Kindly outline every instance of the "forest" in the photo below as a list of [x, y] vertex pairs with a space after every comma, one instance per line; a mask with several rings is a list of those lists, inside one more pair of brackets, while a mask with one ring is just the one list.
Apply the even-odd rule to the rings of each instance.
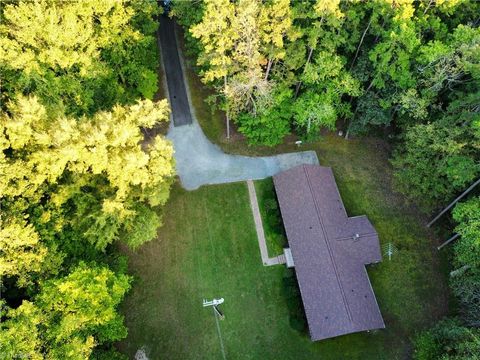
[[[0, 147], [0, 292], [0, 358], [63, 359], [124, 359], [113, 344], [128, 335], [119, 307], [133, 283], [127, 269], [128, 259], [117, 250], [120, 243], [134, 249], [155, 238], [165, 215], [163, 210], [176, 179], [172, 145], [156, 128], [169, 120], [170, 110], [167, 100], [159, 98], [157, 27], [162, 11], [155, 0], [2, 1], [0, 12]], [[186, 54], [195, 61], [195, 70], [212, 95], [206, 100], [211, 108], [223, 113], [226, 139], [236, 130], [253, 146], [280, 146], [291, 134], [304, 143], [319, 142], [325, 132], [336, 132], [346, 139], [378, 136], [393, 146], [389, 155], [397, 190], [428, 215], [440, 210], [480, 177], [480, 2], [473, 0], [199, 0], [171, 2], [169, 13], [183, 29]], [[446, 215], [441, 226], [442, 237], [454, 232], [461, 236], [449, 247], [451, 306], [448, 316], [412, 338], [414, 359], [473, 359], [480, 351], [480, 189], [475, 189]], [[144, 133], [155, 134], [144, 142]]]
[[91, 0], [74, 2], [43, 1], [2, 3], [0, 34], [0, 63], [2, 87], [0, 125], [1, 129], [0, 184], [1, 227], [0, 234], [1, 317], [0, 358], [59, 359], [108, 359], [123, 358], [111, 344], [127, 335], [127, 330], [117, 309], [131, 285], [132, 278], [126, 273], [126, 259], [116, 252], [114, 242], [122, 242], [133, 248], [154, 238], [162, 221], [160, 207], [167, 201], [174, 174], [173, 148], [162, 136], [157, 136], [147, 144], [143, 144], [143, 131], [169, 119], [169, 107], [166, 100], [152, 102], [157, 86], [156, 15], [159, 11], [155, 1], [128, 2]]

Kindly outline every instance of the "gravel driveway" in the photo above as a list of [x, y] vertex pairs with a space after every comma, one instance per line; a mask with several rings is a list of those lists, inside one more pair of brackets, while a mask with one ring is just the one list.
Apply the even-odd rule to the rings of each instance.
[[[181, 122], [175, 121], [176, 126], [171, 122], [167, 137], [173, 142], [175, 151], [176, 167], [183, 187], [188, 190], [193, 190], [203, 185], [243, 181], [251, 179], [262, 179], [273, 175], [279, 172], [301, 164], [318, 164], [318, 158], [314, 151], [290, 153], [267, 157], [251, 157], [225, 154], [218, 146], [211, 143], [204, 134], [196, 119], [195, 110], [191, 104], [190, 90], [184, 76], [175, 77], [166, 76], [167, 82], [180, 79], [184, 82], [186, 93], [182, 91], [177, 92], [174, 101], [176, 105], [183, 104], [188, 104], [189, 109], [184, 109], [181, 113], [192, 113], [192, 124], [179, 126]], [[180, 60], [179, 62], [173, 61], [168, 64], [169, 69], [175, 64], [180, 68], [174, 72], [185, 74], [182, 55], [177, 47]], [[168, 47], [162, 48], [162, 52], [174, 51], [173, 44], [177, 46], [177, 41], [170, 41]], [[178, 84], [163, 84], [171, 97], [169, 90], [178, 88]], [[172, 106], [172, 111], [176, 112], [177, 106]], [[164, 69], [167, 70], [166, 64], [164, 59]], [[171, 119], [176, 119], [175, 113]], [[172, 37], [176, 36], [175, 31]]]

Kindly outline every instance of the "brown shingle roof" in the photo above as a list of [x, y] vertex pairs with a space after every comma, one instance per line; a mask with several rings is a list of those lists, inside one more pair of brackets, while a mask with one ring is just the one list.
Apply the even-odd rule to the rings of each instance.
[[302, 165], [278, 174], [273, 178], [286, 232], [293, 259], [312, 340], [320, 340], [350, 333], [385, 327], [381, 314], [364, 265], [381, 261], [381, 254], [378, 235], [367, 217], [361, 216], [348, 218], [344, 207], [331, 168], [313, 165]]

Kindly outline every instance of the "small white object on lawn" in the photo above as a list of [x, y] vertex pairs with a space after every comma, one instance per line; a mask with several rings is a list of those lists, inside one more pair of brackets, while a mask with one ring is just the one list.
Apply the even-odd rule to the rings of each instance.
[[145, 348], [143, 347], [142, 346], [135, 354], [135, 355], [134, 359], [137, 360], [149, 360], [149, 359], [146, 354]]
[[216, 306], [222, 304], [224, 302], [224, 298], [219, 298], [221, 299], [214, 299], [211, 301], [207, 301], [205, 298], [203, 301], [203, 307], [212, 306]]
[[387, 257], [388, 256], [390, 262], [392, 256], [397, 250], [393, 243], [388, 243], [383, 246], [384, 251], [384, 253]]

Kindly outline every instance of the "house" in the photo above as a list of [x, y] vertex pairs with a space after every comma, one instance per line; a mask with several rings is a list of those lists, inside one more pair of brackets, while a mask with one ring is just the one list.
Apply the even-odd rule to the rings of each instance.
[[302, 165], [278, 174], [273, 178], [289, 246], [285, 253], [289, 265], [294, 266], [308, 323], [311, 339], [315, 341], [352, 333], [377, 329], [385, 327], [366, 269], [364, 265], [381, 262], [381, 254], [378, 236], [376, 231], [366, 216], [348, 217], [338, 190], [331, 168], [314, 165]]

